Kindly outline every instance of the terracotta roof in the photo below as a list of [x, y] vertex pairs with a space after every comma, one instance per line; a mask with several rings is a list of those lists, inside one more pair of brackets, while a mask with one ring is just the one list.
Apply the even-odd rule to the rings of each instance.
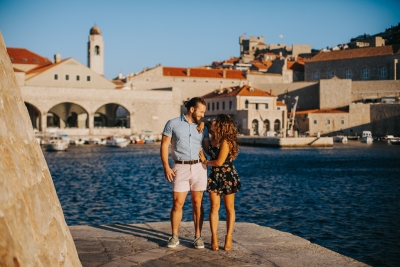
[[13, 71], [16, 72], [26, 72], [17, 68], [13, 67]]
[[[203, 96], [201, 96], [205, 99], [210, 98], [220, 98], [238, 96], [262, 96], [267, 97], [276, 96], [260, 89], [258, 89], [248, 85], [245, 85], [241, 87], [239, 86], [217, 89], [214, 91], [210, 93]], [[252, 88], [252, 90], [249, 89]]]
[[166, 76], [190, 77], [207, 78], [223, 78], [223, 71], [227, 72], [226, 73], [226, 78], [231, 79], [246, 79], [242, 71], [236, 70], [229, 70], [213, 69], [209, 69], [191, 68], [190, 71], [190, 76], [187, 76], [187, 68], [186, 68], [185, 68], [163, 67], [163, 75]]
[[277, 101], [276, 104], [277, 102], [277, 106], [285, 106], [286, 108], [286, 104], [281, 101]]
[[368, 57], [379, 56], [385, 56], [389, 55], [400, 54], [400, 44], [396, 44], [398, 45], [394, 45], [375, 47], [371, 47], [343, 50], [328, 52], [321, 52], [314, 56], [311, 60], [306, 62], [315, 62], [333, 60], [349, 59], [356, 58]]
[[287, 69], [288, 69], [299, 72], [304, 72], [304, 62], [298, 62], [288, 61], [287, 64]]
[[[310, 109], [312, 110], [308, 110], [296, 111], [296, 114], [300, 115], [314, 113], [349, 113], [341, 110], [327, 109], [323, 110], [319, 109]], [[291, 114], [291, 112], [288, 113]]]
[[48, 59], [32, 52], [24, 48], [17, 48], [7, 47], [7, 52], [10, 58], [10, 59], [13, 64], [31, 64], [40, 65], [40, 66], [52, 64], [52, 62]]

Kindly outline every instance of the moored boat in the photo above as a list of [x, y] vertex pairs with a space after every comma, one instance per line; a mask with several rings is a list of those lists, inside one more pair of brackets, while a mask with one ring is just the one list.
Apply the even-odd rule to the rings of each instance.
[[118, 147], [122, 148], [127, 146], [128, 144], [128, 140], [127, 140], [121, 136], [115, 135], [111, 136], [109, 136], [106, 141], [106, 146], [113, 147]]
[[45, 145], [46, 150], [51, 151], [63, 151], [67, 149], [69, 144], [69, 141], [63, 139], [63, 137], [59, 135], [52, 135], [47, 138]]
[[371, 131], [363, 131], [361, 139], [361, 142], [368, 143], [372, 143], [373, 141], [373, 139]]
[[340, 135], [336, 135], [338, 136], [334, 136], [333, 139], [334, 142], [346, 143], [348, 142], [348, 138], [346, 136]]

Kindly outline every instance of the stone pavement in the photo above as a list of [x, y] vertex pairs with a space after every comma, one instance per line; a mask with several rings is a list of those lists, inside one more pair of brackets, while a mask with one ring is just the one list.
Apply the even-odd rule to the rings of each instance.
[[193, 222], [182, 222], [180, 228], [180, 245], [173, 249], [165, 247], [167, 240], [170, 236], [170, 222], [156, 222], [141, 224], [123, 224], [92, 226], [69, 226], [77, 251], [83, 267], [93, 267], [97, 266], [106, 267], [151, 266], [200, 266], [204, 267], [213, 266], [318, 266], [369, 266], [320, 246], [294, 235], [251, 223], [236, 223], [233, 238], [233, 250], [227, 252], [223, 250], [225, 226], [221, 221], [219, 225], [219, 237], [220, 251], [209, 250], [211, 235], [208, 222], [204, 222], [202, 236], [206, 246], [204, 249], [195, 249], [193, 245], [194, 229]]

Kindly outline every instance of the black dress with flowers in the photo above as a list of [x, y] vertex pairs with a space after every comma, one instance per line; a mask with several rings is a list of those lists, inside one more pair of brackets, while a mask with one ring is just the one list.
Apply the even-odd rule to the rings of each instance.
[[[236, 170], [230, 159], [230, 155], [228, 155], [226, 160], [221, 166], [215, 167], [211, 166], [211, 170], [210, 174], [208, 178], [208, 182], [207, 191], [210, 192], [214, 192], [220, 195], [226, 195], [238, 192], [241, 187], [240, 179]], [[219, 147], [217, 147], [210, 145], [209, 148], [209, 155], [211, 156], [211, 160], [217, 159], [220, 151]]]

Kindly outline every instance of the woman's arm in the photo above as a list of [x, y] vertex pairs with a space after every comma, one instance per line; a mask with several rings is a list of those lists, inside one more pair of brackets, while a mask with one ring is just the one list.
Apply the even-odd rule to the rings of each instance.
[[229, 152], [229, 145], [227, 141], [223, 140], [220, 146], [220, 151], [217, 159], [215, 160], [206, 161], [205, 164], [209, 166], [215, 166], [213, 167], [220, 166], [225, 162], [225, 161], [228, 156]]

